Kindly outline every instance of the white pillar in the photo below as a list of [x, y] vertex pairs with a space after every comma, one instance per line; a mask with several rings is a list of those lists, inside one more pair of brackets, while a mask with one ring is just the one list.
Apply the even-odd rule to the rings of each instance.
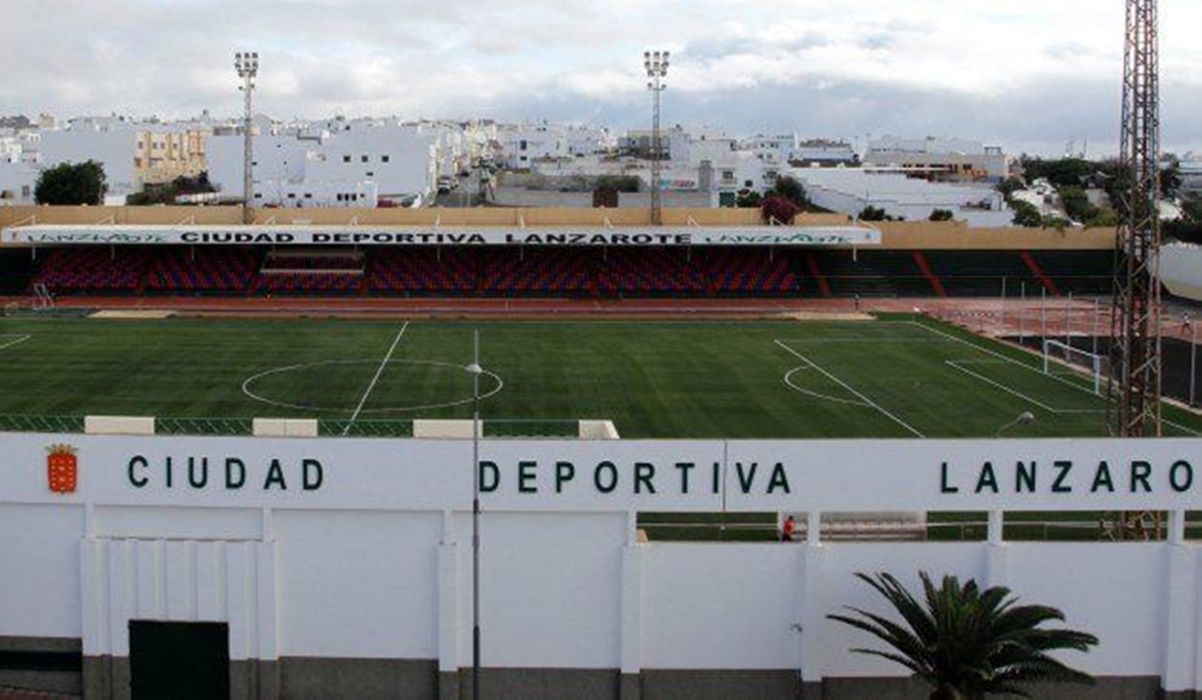
[[641, 672], [642, 662], [642, 613], [644, 548], [636, 544], [630, 544], [623, 548], [621, 576], [620, 669], [622, 675], [636, 675]]
[[459, 567], [458, 548], [455, 539], [454, 520], [453, 513], [448, 510], [443, 512], [443, 533], [438, 549], [437, 571], [438, 599], [438, 651], [439, 671], [443, 673], [457, 673], [460, 667], [459, 652]]
[[[831, 553], [830, 549], [819, 544], [807, 543], [802, 549], [797, 604], [801, 640], [799, 658], [799, 671], [802, 682], [806, 684], [819, 683], [823, 680], [824, 629], [828, 623], [825, 615], [833, 611], [826, 604], [826, 559]], [[846, 585], [854, 585], [854, 581], [848, 580]], [[814, 518], [809, 523], [816, 525]]]
[[807, 520], [807, 544], [811, 546], [820, 546], [821, 542], [821, 513], [816, 511], [811, 511], [806, 514]]
[[1004, 586], [1008, 584], [1008, 550], [1004, 540], [1004, 511], [990, 511], [988, 515], [987, 536], [987, 543], [985, 549], [985, 584], [990, 587], [999, 586]]
[[1162, 687], [1168, 693], [1192, 690], [1196, 686], [1199, 673], [1198, 623], [1199, 619], [1199, 594], [1197, 587], [1199, 568], [1197, 548], [1186, 545], [1184, 539], [1185, 512], [1175, 511], [1169, 514], [1169, 543], [1162, 546], [1166, 559], [1163, 596], [1164, 605]]

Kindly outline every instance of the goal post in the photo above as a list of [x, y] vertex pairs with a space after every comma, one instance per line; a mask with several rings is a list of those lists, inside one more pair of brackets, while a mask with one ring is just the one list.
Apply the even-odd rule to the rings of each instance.
[[35, 296], [33, 303], [35, 309], [48, 309], [53, 308], [55, 304], [53, 296], [44, 283], [34, 283], [33, 288]]
[[1045, 338], [1042, 346], [1043, 372], [1050, 376], [1086, 376], [1092, 381], [1094, 394], [1102, 395], [1103, 383], [1107, 375], [1109, 358], [1069, 344], [1062, 341]]

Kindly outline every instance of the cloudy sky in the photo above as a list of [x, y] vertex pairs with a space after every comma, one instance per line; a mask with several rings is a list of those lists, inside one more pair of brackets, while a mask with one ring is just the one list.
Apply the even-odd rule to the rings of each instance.
[[[564, 120], [636, 127], [649, 118], [640, 54], [647, 47], [673, 50], [664, 118], [672, 123], [718, 124], [739, 135], [778, 130], [862, 139], [868, 134], [956, 135], [1003, 145], [1011, 150], [1059, 154], [1069, 141], [1089, 141], [1091, 154], [1114, 152], [1118, 129], [1124, 5], [1122, 0], [595, 0], [460, 0], [443, 3], [407, 0], [3, 0], [4, 79], [0, 80], [0, 114], [49, 112], [59, 116], [117, 113], [186, 117], [206, 108], [221, 116], [240, 109], [231, 57], [240, 47], [256, 48], [262, 55], [258, 108], [279, 118], [353, 115]], [[1202, 1], [1160, 0], [1165, 149], [1202, 151]]]

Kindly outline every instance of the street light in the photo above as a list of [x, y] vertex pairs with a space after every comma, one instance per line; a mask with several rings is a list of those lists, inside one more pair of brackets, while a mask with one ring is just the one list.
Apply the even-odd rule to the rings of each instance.
[[644, 65], [648, 79], [647, 89], [652, 92], [653, 100], [651, 158], [651, 224], [657, 226], [662, 225], [662, 199], [661, 194], [662, 158], [661, 129], [660, 125], [661, 113], [661, 94], [667, 87], [663, 80], [669, 71], [669, 51], [645, 51], [644, 56]]
[[1030, 410], [1022, 413], [1014, 420], [999, 427], [995, 432], [994, 438], [1001, 437], [1004, 432], [1013, 427], [1023, 425], [1023, 426], [1031, 424], [1036, 421], [1036, 417]]
[[472, 699], [479, 700], [479, 677], [481, 657], [481, 640], [479, 619], [480, 597], [480, 535], [479, 531], [480, 511], [480, 481], [479, 458], [480, 418], [479, 404], [480, 400], [479, 384], [483, 369], [479, 363], [479, 330], [474, 332], [474, 361], [464, 368], [473, 378], [473, 460], [472, 464], [473, 480], [472, 543], [473, 562], [472, 567], [473, 590], [472, 599], [473, 638]]
[[238, 52], [235, 56], [235, 71], [244, 84], [239, 88], [244, 94], [244, 149], [243, 192], [244, 196], [243, 217], [244, 224], [252, 224], [253, 220], [250, 207], [253, 197], [253, 113], [252, 96], [259, 67], [259, 56], [257, 52]]

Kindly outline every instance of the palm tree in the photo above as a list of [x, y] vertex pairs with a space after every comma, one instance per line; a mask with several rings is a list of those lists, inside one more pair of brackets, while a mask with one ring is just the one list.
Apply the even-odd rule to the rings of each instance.
[[1027, 698], [1033, 697], [1023, 686], [1037, 682], [1094, 683], [1091, 676], [1070, 668], [1047, 653], [1060, 650], [1087, 651], [1099, 642], [1095, 636], [1074, 630], [1041, 628], [1046, 623], [1066, 620], [1062, 611], [1048, 606], [1020, 605], [1008, 588], [996, 587], [981, 590], [974, 580], [962, 585], [956, 577], [946, 576], [938, 589], [925, 572], [921, 574], [926, 601], [917, 600], [892, 576], [883, 572], [874, 577], [859, 573], [855, 575], [885, 597], [903, 618], [904, 625], [857, 608], [847, 607], [855, 616], [831, 615], [827, 617], [871, 634], [892, 647], [893, 651], [854, 648], [852, 652], [885, 658], [902, 665], [935, 688], [930, 700], [981, 700], [988, 694], [1007, 694]]

